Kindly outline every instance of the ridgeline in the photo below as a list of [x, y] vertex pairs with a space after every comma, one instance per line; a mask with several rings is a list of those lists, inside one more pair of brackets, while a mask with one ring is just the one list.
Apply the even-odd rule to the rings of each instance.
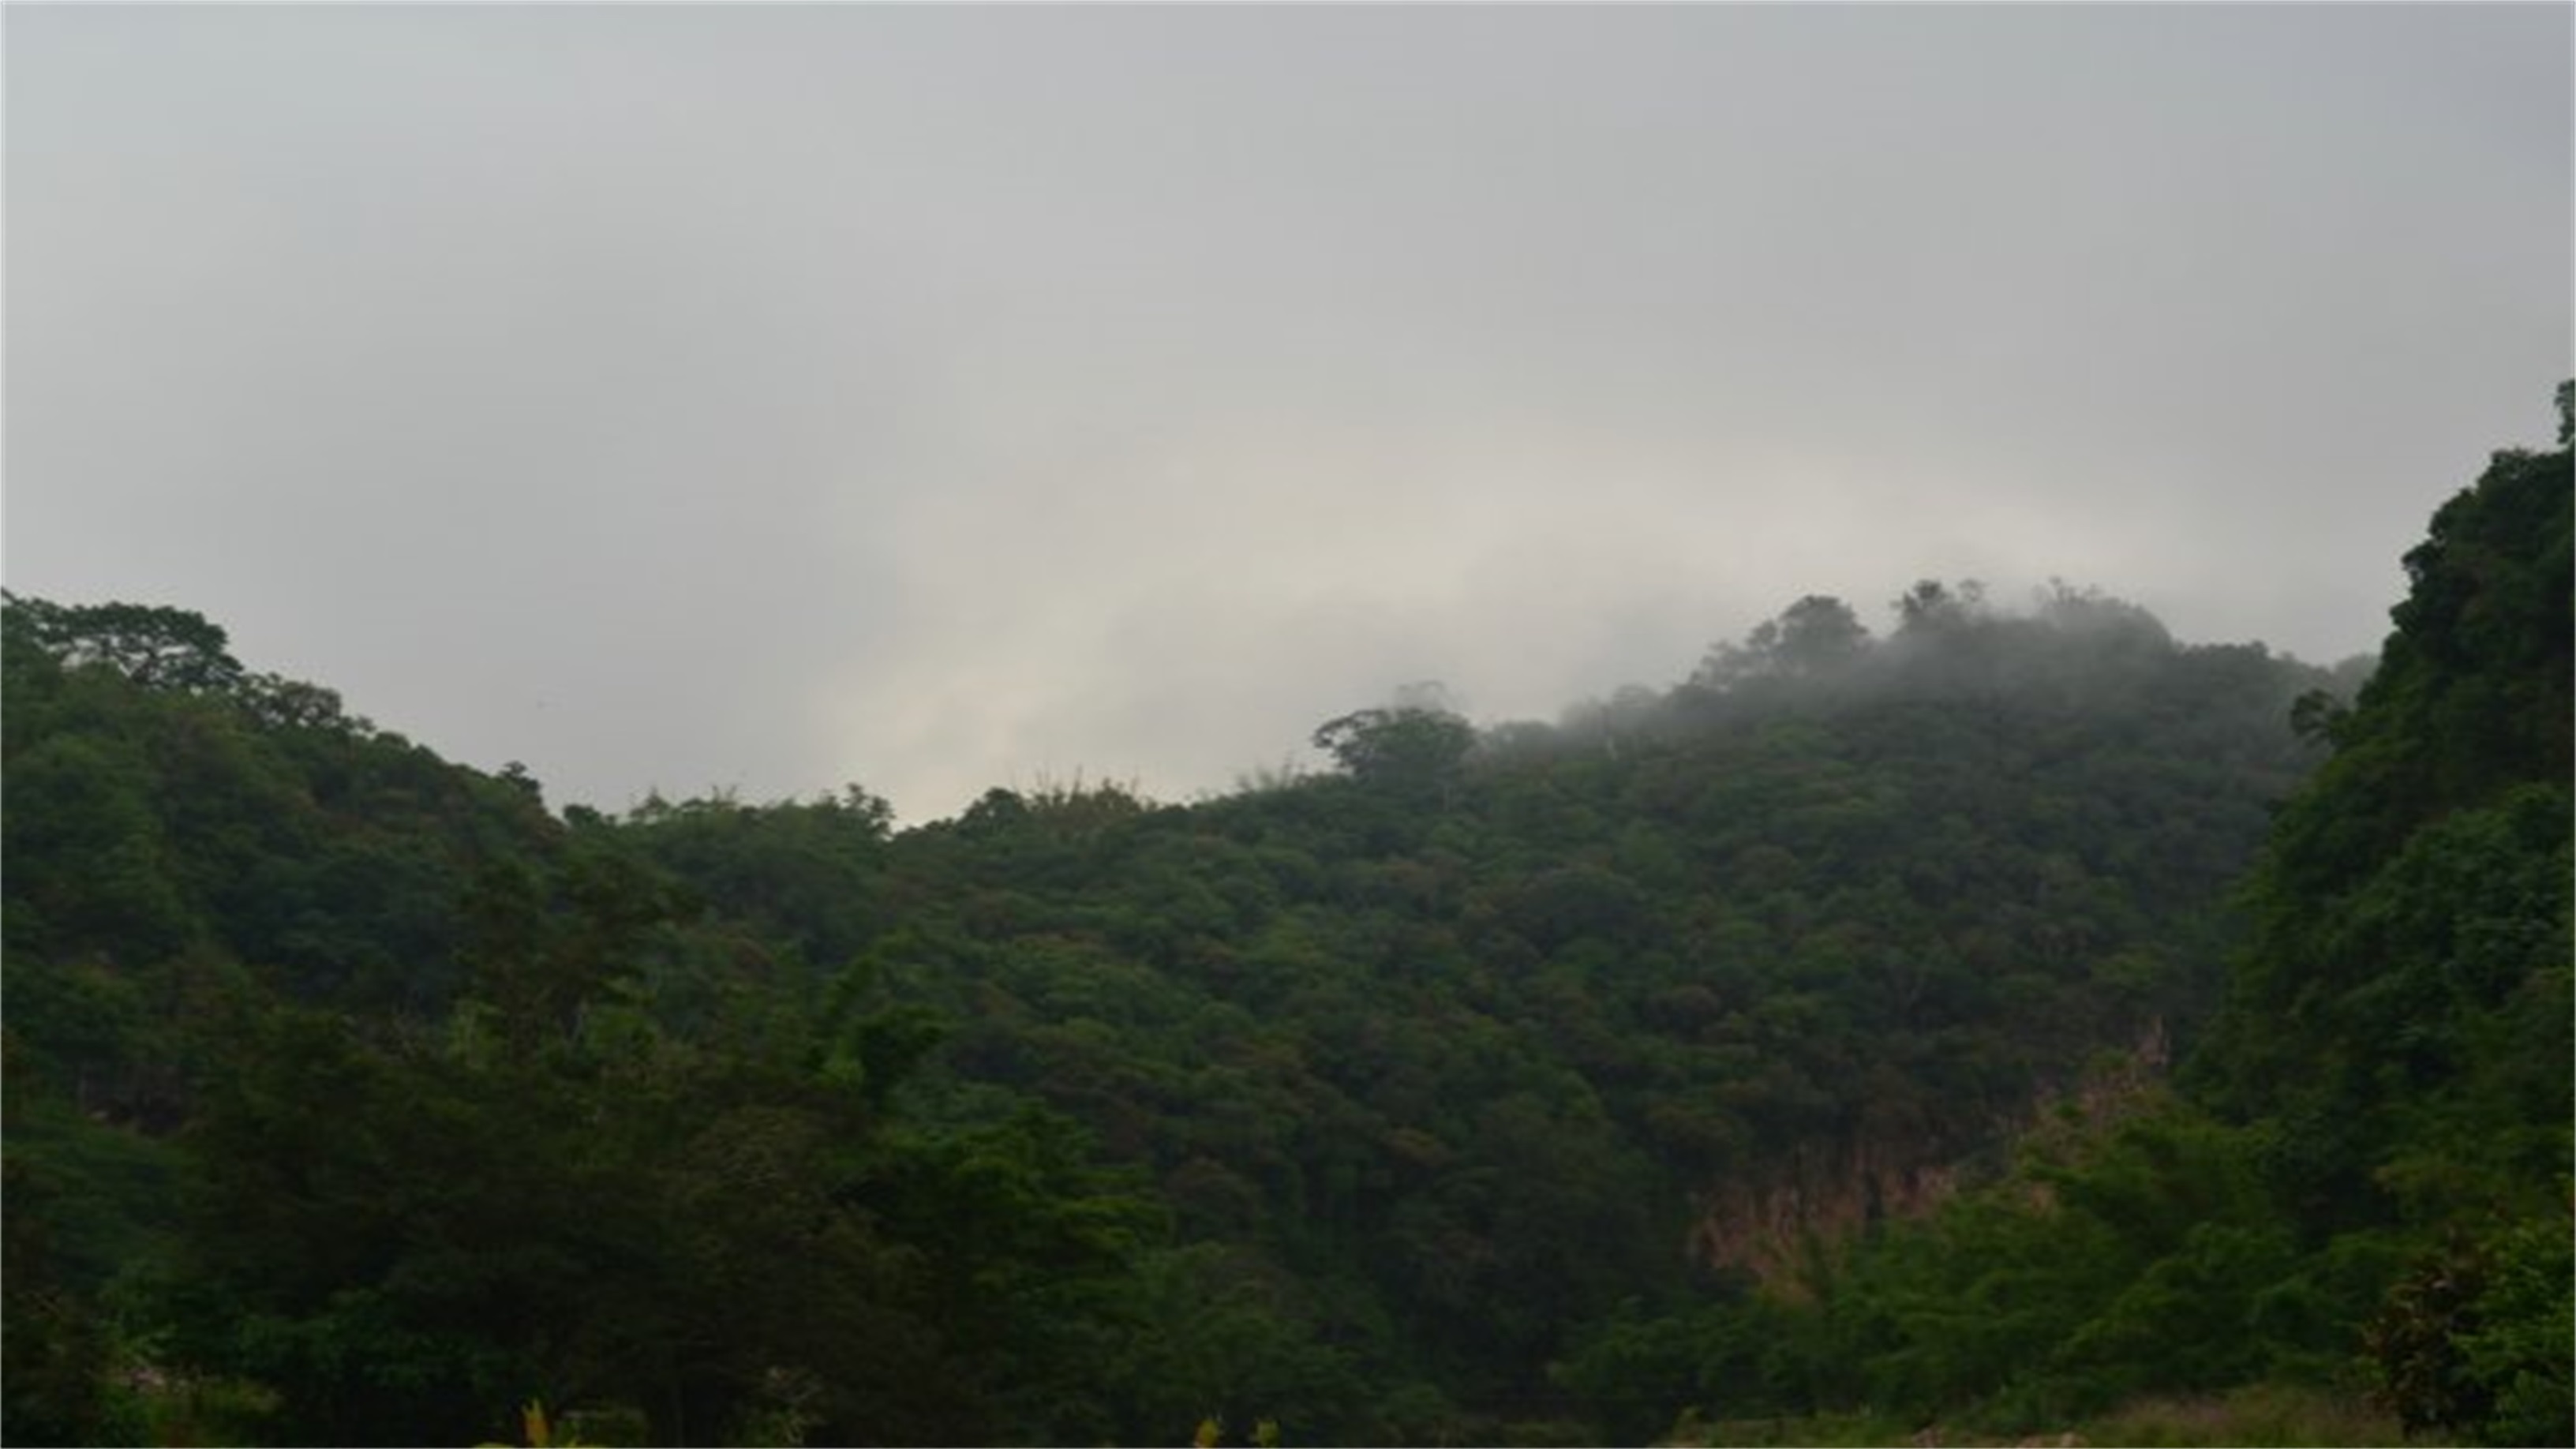
[[1566, 1443], [2144, 1431], [2138, 1405], [2308, 1403], [2360, 1412], [2359, 1428], [2492, 1443], [2565, 1442], [2570, 1426], [2570, 472], [2564, 449], [2508, 453], [2435, 515], [2375, 672], [2175, 639], [2144, 609], [2062, 584], [2009, 608], [1965, 583], [1906, 589], [1879, 636], [1842, 600], [1806, 597], [1670, 686], [1480, 730], [1423, 692], [1318, 727], [1330, 768], [1183, 807], [1103, 786], [991, 792], [956, 818], [900, 832], [874, 795], [550, 811], [525, 771], [476, 772], [346, 712], [328, 689], [247, 671], [216, 624], [177, 608], [6, 602], [6, 1436], [11, 1443], [469, 1443], [519, 1433], [530, 1400], [587, 1443], [1175, 1442], [1197, 1426], [1241, 1441]]

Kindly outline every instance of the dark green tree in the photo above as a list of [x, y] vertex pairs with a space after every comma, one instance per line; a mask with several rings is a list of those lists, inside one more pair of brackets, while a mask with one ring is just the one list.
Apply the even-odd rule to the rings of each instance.
[[1342, 769], [1363, 783], [1414, 793], [1437, 793], [1455, 782], [1475, 742], [1475, 730], [1462, 717], [1442, 709], [1405, 706], [1356, 711], [1328, 721], [1313, 731], [1312, 744], [1330, 754]]

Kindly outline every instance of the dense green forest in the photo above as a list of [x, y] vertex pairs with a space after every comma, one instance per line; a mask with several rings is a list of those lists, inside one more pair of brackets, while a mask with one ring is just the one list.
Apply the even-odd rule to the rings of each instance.
[[2334, 1404], [2429, 1440], [2565, 1444], [2570, 1430], [2570, 475], [2567, 450], [2505, 453], [2433, 517], [2381, 656], [2329, 671], [2250, 644], [2185, 644], [2135, 605], [2063, 584], [2007, 605], [1972, 584], [1916, 583], [1874, 632], [1843, 600], [1803, 597], [1672, 684], [1480, 730], [1425, 686], [1316, 728], [1324, 765], [1179, 806], [1108, 783], [992, 791], [955, 818], [900, 831], [875, 795], [551, 810], [524, 769], [470, 770], [349, 712], [330, 690], [245, 669], [218, 625], [178, 608], [9, 598], [5, 609], [6, 1425], [10, 1443], [456, 1443], [518, 1438], [531, 1401], [585, 1443], [1754, 1442], [2064, 1431], [2144, 1435], [2141, 1403]]

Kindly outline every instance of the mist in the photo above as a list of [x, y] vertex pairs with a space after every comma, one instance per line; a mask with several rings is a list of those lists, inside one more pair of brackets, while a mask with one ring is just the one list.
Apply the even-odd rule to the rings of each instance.
[[1661, 688], [1799, 596], [1832, 594], [1870, 615], [1916, 578], [1985, 578], [2001, 597], [2059, 576], [2138, 602], [2186, 640], [2254, 641], [2322, 663], [2375, 649], [2423, 519], [2505, 439], [2541, 441], [2570, 353], [2570, 15], [2561, 7], [456, 7], [20, 8], [8, 28], [7, 576], [22, 594], [177, 604], [221, 621], [251, 666], [329, 682], [367, 715], [484, 769], [522, 760], [561, 805], [731, 789], [759, 799], [865, 785], [915, 822], [952, 813], [989, 787], [1085, 773], [1179, 800], [1306, 751], [1317, 722], [1436, 678], [1480, 721], [1544, 717], [1633, 683]]

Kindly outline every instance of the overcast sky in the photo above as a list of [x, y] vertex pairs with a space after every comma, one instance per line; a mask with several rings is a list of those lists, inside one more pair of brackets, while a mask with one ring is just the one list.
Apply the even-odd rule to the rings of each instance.
[[2321, 663], [2376, 647], [2429, 512], [2503, 446], [2552, 442], [2551, 387], [2571, 370], [2570, 6], [1465, 7], [8, 7], [6, 23], [6, 583], [22, 594], [178, 604], [225, 624], [246, 664], [338, 687], [354, 709], [470, 765], [525, 761], [560, 805], [732, 789], [755, 801], [863, 784], [913, 822], [953, 813], [988, 786], [1115, 778], [1174, 801], [1297, 757], [1317, 722], [1437, 677], [1479, 722], [1537, 717], [1630, 683], [1660, 686], [1804, 592], [1841, 594], [1875, 627], [1913, 579], [1981, 577], [2006, 599], [2055, 575], [2146, 604], [2188, 640], [2263, 642]]

